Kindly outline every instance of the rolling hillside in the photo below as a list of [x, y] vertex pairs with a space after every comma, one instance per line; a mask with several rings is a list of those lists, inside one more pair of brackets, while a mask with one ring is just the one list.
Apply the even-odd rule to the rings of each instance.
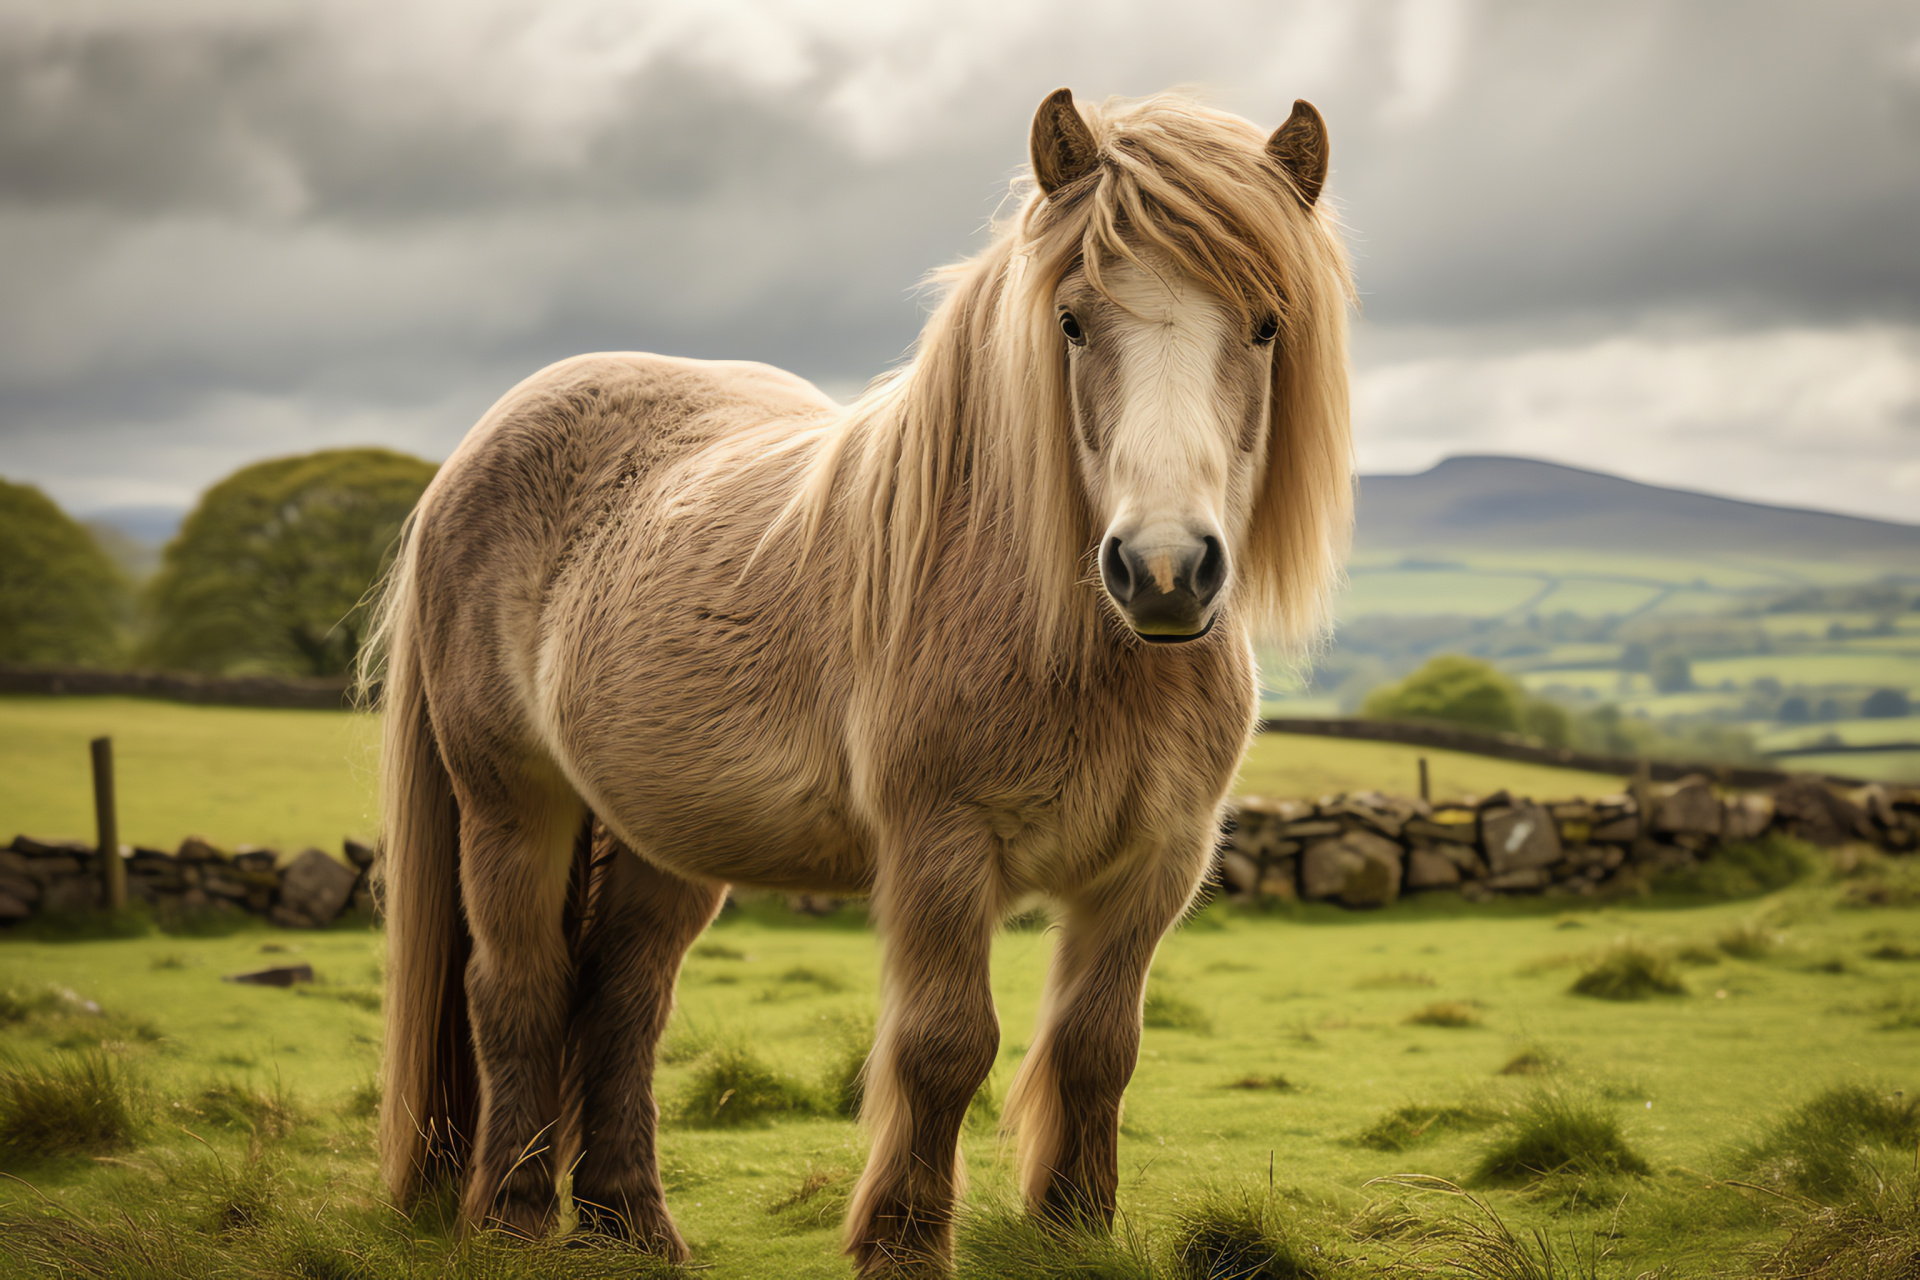
[[1514, 551], [1562, 548], [1590, 553], [1695, 557], [1777, 558], [1794, 561], [1837, 561], [1920, 574], [1920, 526], [1766, 505], [1647, 485], [1615, 476], [1532, 459], [1459, 455], [1415, 475], [1375, 475], [1361, 478], [1356, 551], [1411, 551], [1424, 547]]

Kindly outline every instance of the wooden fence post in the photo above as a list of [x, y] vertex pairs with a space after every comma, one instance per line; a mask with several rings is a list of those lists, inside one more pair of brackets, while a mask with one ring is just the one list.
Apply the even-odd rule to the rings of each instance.
[[101, 863], [101, 878], [104, 906], [111, 911], [121, 911], [127, 906], [127, 895], [125, 865], [119, 854], [111, 737], [101, 737], [91, 741], [91, 752], [97, 831], [97, 850]]
[[1423, 803], [1430, 802], [1430, 792], [1428, 759], [1422, 755], [1418, 760], [1419, 796]]

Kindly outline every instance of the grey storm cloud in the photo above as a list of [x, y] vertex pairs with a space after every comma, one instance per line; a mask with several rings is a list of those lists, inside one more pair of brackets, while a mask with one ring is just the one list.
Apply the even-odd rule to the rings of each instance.
[[[1484, 382], [1532, 346], [1590, 343], [1680, 316], [1716, 335], [1792, 327], [1892, 329], [1896, 353], [1920, 318], [1920, 17], [1909, 4], [1686, 3], [1549, 6], [1434, 0], [1284, 4], [843, 6], [553, 3], [25, 3], [0, 5], [0, 472], [40, 482], [73, 506], [182, 501], [228, 468], [255, 457], [356, 440], [443, 454], [491, 399], [541, 363], [584, 349], [630, 348], [772, 360], [844, 394], [901, 356], [919, 326], [924, 272], [978, 246], [1021, 161], [1032, 105], [1060, 83], [1089, 98], [1194, 84], [1220, 105], [1276, 123], [1297, 95], [1317, 102], [1334, 131], [1333, 198], [1351, 232], [1365, 315], [1362, 366], [1401, 371], [1366, 395], [1387, 460], [1417, 460], [1453, 441], [1470, 448]], [[1920, 397], [1897, 388], [1870, 400], [1868, 436], [1911, 446]], [[1561, 377], [1562, 363], [1534, 360], [1528, 377]]]

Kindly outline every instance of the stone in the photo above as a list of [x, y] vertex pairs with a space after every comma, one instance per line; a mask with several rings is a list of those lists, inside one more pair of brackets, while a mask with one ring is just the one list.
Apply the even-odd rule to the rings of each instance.
[[1231, 892], [1240, 895], [1251, 895], [1256, 891], [1258, 883], [1258, 868], [1252, 859], [1234, 850], [1227, 850], [1221, 854], [1220, 871], [1221, 879]]
[[1471, 845], [1454, 842], [1441, 842], [1433, 845], [1431, 851], [1453, 863], [1465, 878], [1483, 878], [1487, 873], [1487, 867], [1477, 852]]
[[1587, 835], [1592, 842], [1625, 845], [1633, 843], [1640, 836], [1640, 824], [1637, 815], [1627, 814], [1594, 824]]
[[88, 842], [70, 840], [52, 841], [41, 841], [22, 834], [16, 836], [12, 843], [12, 851], [32, 858], [43, 858], [64, 855], [91, 855], [94, 847]]
[[252, 873], [277, 874], [279, 855], [275, 850], [250, 846], [243, 846], [235, 854], [232, 860], [232, 865], [239, 870]]
[[284, 928], [303, 929], [310, 929], [318, 927], [319, 922], [299, 911], [282, 904], [276, 904], [269, 909], [268, 917], [271, 922]]
[[1400, 845], [1370, 832], [1357, 830], [1309, 844], [1301, 864], [1302, 895], [1310, 899], [1335, 899], [1349, 906], [1371, 906], [1389, 904], [1398, 897], [1402, 874]]
[[68, 876], [55, 877], [43, 881], [43, 898], [39, 907], [45, 912], [57, 914], [74, 914], [89, 911], [95, 907], [98, 896], [98, 887], [92, 878], [75, 874]]
[[226, 976], [223, 980], [228, 982], [284, 988], [303, 983], [314, 982], [314, 973], [311, 964], [279, 966], [251, 972]]
[[1538, 804], [1523, 803], [1515, 805], [1484, 809], [1481, 814], [1482, 840], [1494, 879], [1517, 870], [1548, 866], [1561, 860], [1562, 848], [1557, 827], [1549, 813]]
[[1652, 828], [1661, 832], [1718, 835], [1721, 827], [1722, 807], [1707, 779], [1699, 775], [1693, 775], [1683, 780], [1654, 802]]
[[1338, 820], [1328, 819], [1309, 819], [1282, 823], [1278, 829], [1283, 838], [1300, 841], [1336, 836], [1345, 829]]
[[1440, 810], [1431, 816], [1417, 816], [1409, 819], [1403, 826], [1402, 835], [1405, 839], [1464, 844], [1471, 845], [1475, 841], [1476, 817], [1472, 810], [1460, 809]]
[[1725, 801], [1721, 830], [1723, 838], [1731, 840], [1751, 840], [1763, 835], [1771, 824], [1774, 816], [1774, 805], [1771, 797], [1764, 792], [1745, 792], [1730, 797]]
[[29, 877], [0, 868], [0, 893], [31, 906], [41, 900], [42, 892], [40, 885]]
[[284, 907], [319, 924], [331, 922], [346, 907], [358, 874], [351, 868], [318, 849], [308, 849], [292, 862], [281, 875], [281, 902]]
[[46, 886], [57, 880], [82, 876], [85, 868], [79, 858], [69, 856], [46, 856], [32, 858], [28, 863], [26, 874], [31, 878]]
[[6, 892], [0, 892], [0, 923], [14, 923], [28, 918], [32, 913], [32, 908], [26, 903]]
[[349, 863], [363, 871], [372, 865], [378, 856], [375, 848], [349, 838], [343, 842], [343, 851]]
[[1268, 866], [1257, 887], [1257, 897], [1292, 902], [1298, 899], [1296, 859], [1286, 858]]
[[217, 872], [203, 876], [202, 887], [209, 896], [243, 903], [248, 895], [248, 887], [224, 875]]
[[1831, 847], [1852, 839], [1867, 839], [1872, 837], [1872, 827], [1864, 812], [1815, 778], [1799, 777], [1778, 785], [1772, 793], [1776, 816], [1792, 833], [1821, 847]]
[[227, 860], [224, 854], [203, 837], [189, 836], [181, 844], [175, 856], [183, 862], [200, 863], [221, 863]]
[[1551, 877], [1544, 866], [1529, 866], [1495, 874], [1483, 882], [1488, 889], [1505, 892], [1543, 889], [1550, 881]]
[[1448, 858], [1430, 849], [1416, 847], [1408, 855], [1405, 884], [1410, 891], [1457, 886], [1462, 878], [1460, 868]]

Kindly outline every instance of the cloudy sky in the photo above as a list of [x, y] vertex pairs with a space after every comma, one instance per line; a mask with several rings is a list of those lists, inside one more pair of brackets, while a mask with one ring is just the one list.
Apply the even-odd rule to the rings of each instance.
[[1062, 83], [1086, 99], [1183, 85], [1267, 125], [1305, 96], [1330, 120], [1335, 161], [1328, 191], [1348, 229], [1363, 295], [1356, 354], [1356, 421], [1363, 471], [1412, 471], [1462, 451], [1534, 455], [1736, 496], [1920, 521], [1920, 10], [1908, 0], [1555, 4], [1427, 0], [1195, 3], [489, 0], [0, 0], [0, 475], [40, 484], [73, 510], [183, 504], [242, 462], [325, 446], [377, 442], [440, 458], [499, 393], [545, 362], [583, 350], [630, 349], [772, 360], [845, 396], [899, 357], [919, 328], [924, 271], [977, 247], [1020, 164], [1033, 106]]

